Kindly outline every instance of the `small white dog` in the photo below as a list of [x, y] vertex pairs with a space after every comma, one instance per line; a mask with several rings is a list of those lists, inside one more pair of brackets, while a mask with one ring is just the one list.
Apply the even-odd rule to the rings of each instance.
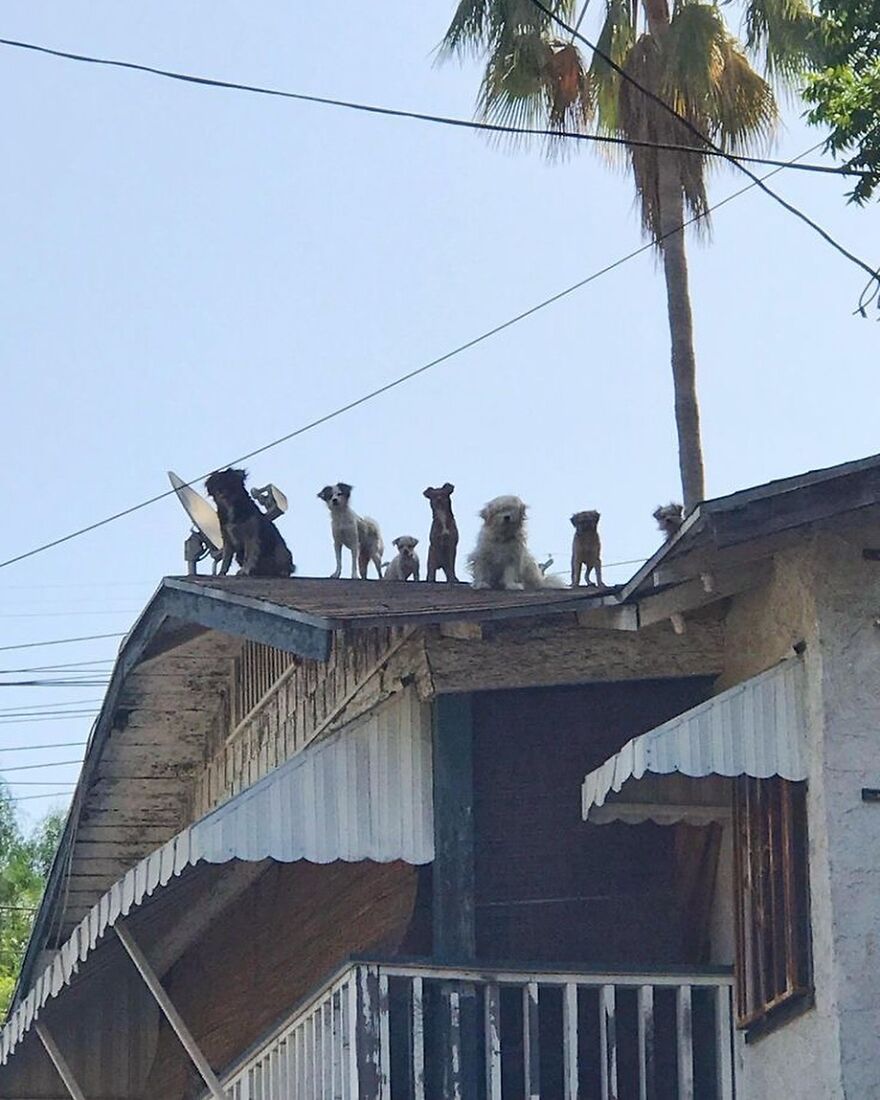
[[517, 496], [499, 496], [486, 504], [479, 514], [483, 522], [474, 551], [469, 555], [468, 562], [473, 578], [473, 587], [481, 589], [529, 590], [558, 586], [555, 578], [545, 577], [528, 549], [526, 542], [526, 505]]
[[412, 576], [417, 582], [420, 578], [420, 565], [418, 555], [414, 552], [419, 540], [411, 536], [401, 536], [393, 539], [393, 545], [397, 548], [398, 552], [386, 569], [384, 576], [384, 580], [406, 581]]
[[342, 548], [347, 548], [351, 554], [351, 578], [356, 578], [358, 571], [361, 579], [367, 579], [367, 570], [372, 561], [381, 580], [384, 545], [378, 524], [372, 518], [358, 516], [351, 508], [349, 502], [353, 486], [343, 483], [325, 486], [317, 495], [326, 503], [331, 515], [331, 528], [336, 559], [336, 568], [331, 578], [339, 578], [342, 570]]

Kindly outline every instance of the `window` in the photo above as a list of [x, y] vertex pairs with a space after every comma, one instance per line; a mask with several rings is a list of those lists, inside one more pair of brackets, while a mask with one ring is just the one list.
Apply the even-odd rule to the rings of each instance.
[[811, 994], [811, 973], [806, 820], [806, 784], [778, 778], [756, 779], [745, 776], [736, 779], [734, 809], [738, 1025], [746, 1029], [774, 1015], [784, 1005], [804, 1000]]

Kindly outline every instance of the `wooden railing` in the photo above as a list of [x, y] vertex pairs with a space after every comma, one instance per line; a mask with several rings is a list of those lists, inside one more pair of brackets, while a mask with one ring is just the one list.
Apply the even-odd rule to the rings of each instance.
[[353, 962], [222, 1079], [230, 1100], [518, 1100], [734, 1100], [732, 978], [727, 972], [599, 973], [532, 971]]

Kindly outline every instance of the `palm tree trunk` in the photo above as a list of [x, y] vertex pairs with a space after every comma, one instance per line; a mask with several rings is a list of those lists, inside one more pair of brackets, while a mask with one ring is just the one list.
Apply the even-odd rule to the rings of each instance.
[[680, 471], [685, 510], [689, 511], [705, 497], [704, 475], [696, 383], [696, 363], [684, 233], [681, 227], [684, 221], [684, 201], [678, 174], [672, 155], [659, 153], [659, 192], [661, 211], [661, 249], [666, 283], [668, 312], [671, 341], [671, 356]]

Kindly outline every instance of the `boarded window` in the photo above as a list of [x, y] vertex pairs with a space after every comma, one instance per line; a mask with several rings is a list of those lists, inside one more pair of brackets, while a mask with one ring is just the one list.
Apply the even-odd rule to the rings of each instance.
[[778, 778], [759, 779], [743, 776], [736, 780], [734, 828], [735, 839], [738, 1025], [746, 1028], [775, 1013], [779, 1007], [811, 993], [811, 961], [807, 867], [806, 784]]
[[276, 683], [297, 661], [294, 655], [269, 646], [248, 640], [243, 643], [240, 655], [235, 660], [231, 714], [231, 726], [234, 730], [268, 693]]

